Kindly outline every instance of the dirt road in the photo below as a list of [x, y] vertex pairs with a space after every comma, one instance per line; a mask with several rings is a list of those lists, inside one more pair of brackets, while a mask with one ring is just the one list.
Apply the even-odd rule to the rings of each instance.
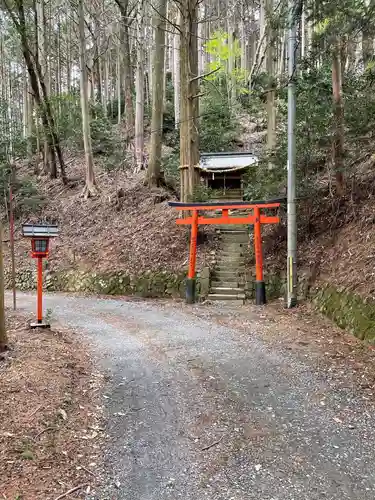
[[[88, 338], [99, 364], [110, 376], [105, 394], [108, 440], [106, 458], [105, 485], [102, 492], [93, 498], [100, 500], [177, 500], [324, 500], [374, 500], [375, 494], [375, 410], [372, 398], [362, 396], [349, 384], [336, 386], [328, 372], [317, 371], [304, 358], [291, 351], [284, 351], [263, 342], [260, 317], [246, 332], [221, 326], [207, 318], [198, 318], [189, 308], [176, 308], [173, 304], [73, 297], [52, 295], [45, 298], [45, 307], [52, 310], [53, 317], [61, 323], [78, 329]], [[36, 297], [20, 293], [18, 300], [20, 308], [33, 311]]]

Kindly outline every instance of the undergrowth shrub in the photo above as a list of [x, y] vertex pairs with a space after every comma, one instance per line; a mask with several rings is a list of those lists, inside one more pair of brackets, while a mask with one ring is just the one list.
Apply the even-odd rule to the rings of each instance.
[[[297, 189], [298, 197], [314, 199], [320, 188], [319, 179], [326, 178], [328, 182], [334, 183], [334, 175], [332, 162], [333, 116], [332, 93], [332, 72], [331, 61], [329, 60], [317, 69], [313, 66], [299, 74], [296, 80], [296, 124], [295, 133], [296, 141]], [[343, 73], [342, 95], [344, 110], [344, 150], [343, 154], [344, 178], [354, 181], [361, 176], [361, 158], [372, 154], [373, 132], [375, 125], [375, 65], [369, 64], [365, 71], [351, 70]], [[287, 82], [280, 82], [276, 94], [277, 118], [277, 145], [271, 153], [266, 152], [261, 156], [259, 164], [247, 173], [245, 183], [245, 191], [247, 198], [257, 199], [283, 195], [286, 191], [287, 167]], [[264, 95], [265, 83], [260, 77], [254, 84], [254, 106], [249, 110], [253, 116], [259, 108], [265, 109]]]
[[[14, 200], [14, 214], [16, 218], [24, 217], [30, 214], [37, 214], [45, 205], [45, 199], [42, 194], [38, 191], [36, 183], [34, 178], [30, 177], [17, 178], [15, 175], [13, 178], [12, 188]], [[0, 192], [4, 194], [0, 198], [0, 206], [2, 210], [9, 210], [9, 188], [11, 176], [11, 168], [9, 163], [3, 160], [0, 164]]]
[[203, 97], [200, 110], [200, 151], [205, 152], [216, 152], [233, 151], [235, 144], [235, 140], [238, 133], [238, 126], [236, 122], [232, 111], [229, 105], [227, 96], [216, 90], [209, 89], [209, 92]]
[[46, 201], [42, 194], [38, 191], [37, 187], [33, 178], [29, 177], [26, 177], [16, 181], [14, 188], [15, 200], [16, 200], [15, 207], [15, 217], [19, 217], [24, 216], [30, 214], [35, 214], [42, 210], [46, 203]]
[[[199, 147], [201, 152], [209, 152], [234, 151], [236, 135], [238, 134], [238, 126], [229, 106], [227, 96], [219, 91], [214, 89], [210, 86], [200, 104], [200, 116], [198, 121], [199, 129]], [[171, 115], [170, 129], [164, 138], [164, 142], [173, 149], [170, 153], [162, 158], [162, 168], [167, 175], [179, 180], [179, 130], [174, 129], [174, 113], [173, 120]], [[167, 109], [173, 109], [172, 103], [169, 103]], [[198, 191], [201, 188], [197, 187]]]
[[[66, 94], [55, 95], [51, 97], [51, 104], [55, 118], [56, 128], [58, 135], [66, 147], [73, 148], [83, 149], [82, 124], [82, 118], [79, 91], [73, 91], [72, 93]], [[94, 154], [111, 155], [119, 150], [119, 146], [118, 137], [113, 133], [111, 120], [101, 103], [91, 101], [89, 106], [90, 118], [90, 123], [92, 146]]]
[[[107, 114], [106, 112], [107, 117], [111, 122], [113, 124], [117, 123], [118, 117], [118, 98], [116, 97], [108, 102], [107, 105]], [[121, 116], [122, 116], [125, 110], [125, 99], [124, 94], [122, 91], [120, 98], [120, 106]]]
[[214, 194], [214, 190], [210, 188], [209, 188], [202, 184], [198, 184], [195, 188], [193, 196], [190, 196], [188, 201], [193, 202], [207, 202], [212, 199]]
[[163, 137], [166, 134], [173, 132], [175, 129], [175, 117], [174, 106], [173, 102], [167, 101], [165, 104], [163, 112]]
[[92, 145], [94, 154], [101, 154], [110, 155], [117, 151], [119, 146], [119, 138], [118, 134], [114, 133], [110, 122], [101, 104], [99, 103], [90, 103], [90, 115], [91, 119], [90, 124]]

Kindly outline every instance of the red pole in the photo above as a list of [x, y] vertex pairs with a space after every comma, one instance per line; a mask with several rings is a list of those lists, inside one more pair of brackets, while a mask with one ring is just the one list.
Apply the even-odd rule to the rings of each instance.
[[256, 206], [254, 209], [255, 222], [254, 223], [254, 245], [255, 253], [256, 275], [255, 291], [256, 305], [262, 305], [266, 303], [265, 284], [263, 278], [263, 268], [262, 245], [261, 231], [260, 212], [260, 207]]
[[13, 300], [13, 309], [16, 310], [16, 287], [15, 264], [15, 259], [14, 236], [14, 219], [13, 198], [12, 187], [10, 184], [9, 191], [9, 215], [10, 237], [11, 263], [12, 267], [12, 278]]
[[198, 224], [198, 210], [193, 210], [192, 216], [191, 231], [190, 246], [189, 267], [187, 280], [186, 285], [186, 303], [195, 303], [195, 287], [196, 283], [195, 280], [196, 260], [197, 246]]
[[42, 305], [42, 300], [43, 278], [43, 263], [42, 257], [38, 257], [37, 274], [37, 323], [42, 323], [43, 318]]

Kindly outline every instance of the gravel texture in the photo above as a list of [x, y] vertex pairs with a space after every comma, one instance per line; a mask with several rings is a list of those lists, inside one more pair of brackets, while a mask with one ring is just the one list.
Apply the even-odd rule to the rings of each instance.
[[[197, 316], [189, 309], [162, 302], [116, 300], [49, 295], [45, 299], [45, 308], [50, 308], [59, 322], [87, 334], [100, 367], [109, 374], [105, 395], [108, 439], [106, 449], [104, 490], [89, 498], [97, 500], [205, 500], [345, 500], [373, 500], [375, 496], [375, 409], [371, 398], [362, 397], [350, 384], [337, 386], [331, 376], [315, 369], [297, 353], [279, 349], [263, 341], [261, 320], [254, 316], [254, 326], [244, 330], [227, 328], [207, 318]], [[20, 293], [18, 301], [21, 308], [34, 309], [35, 296]]]

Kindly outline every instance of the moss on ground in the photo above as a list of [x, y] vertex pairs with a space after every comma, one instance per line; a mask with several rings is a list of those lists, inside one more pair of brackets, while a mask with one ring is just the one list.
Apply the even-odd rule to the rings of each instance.
[[313, 297], [313, 301], [318, 310], [330, 318], [340, 327], [349, 331], [357, 337], [363, 340], [371, 340], [375, 338], [375, 303], [371, 302], [365, 302], [362, 298], [355, 294], [344, 289], [340, 290], [330, 285], [326, 285], [316, 291]]
[[[62, 271], [46, 273], [44, 286], [47, 291], [54, 292], [62, 291], [65, 292], [75, 292], [88, 293], [102, 295], [132, 295], [147, 298], [161, 298], [165, 297], [178, 298], [185, 296], [185, 273], [155, 272], [149, 272], [143, 273], [137, 276], [130, 276], [120, 271], [115, 272], [99, 273], [89, 271], [68, 270]], [[33, 290], [36, 288], [36, 273], [32, 270], [25, 270], [17, 272], [16, 279], [16, 283], [17, 289], [24, 291]], [[202, 277], [198, 276], [197, 283], [197, 293], [200, 294], [202, 288], [203, 297], [208, 290], [207, 284], [203, 288], [203, 282], [210, 278], [205, 275], [208, 273], [202, 273]], [[11, 280], [10, 273], [5, 272], [5, 283], [7, 288], [11, 288]]]

